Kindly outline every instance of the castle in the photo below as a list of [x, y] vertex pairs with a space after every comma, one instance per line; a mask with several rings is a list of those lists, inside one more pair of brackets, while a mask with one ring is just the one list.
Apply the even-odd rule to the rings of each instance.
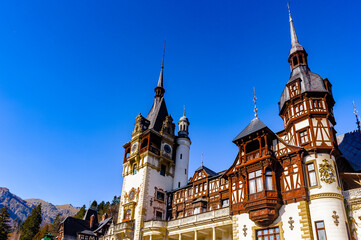
[[202, 164], [188, 179], [189, 154], [191, 143], [189, 136], [189, 121], [185, 114], [178, 120], [178, 135], [175, 134], [175, 125], [167, 110], [164, 96], [163, 79], [163, 63], [155, 92], [154, 103], [147, 116], [137, 115], [130, 141], [123, 146], [125, 150], [123, 164], [123, 183], [118, 219], [110, 227], [107, 234], [104, 238], [108, 240], [125, 239], [214, 239], [275, 240], [294, 239], [337, 240], [350, 239], [350, 225], [346, 211], [342, 189], [344, 183], [339, 174], [338, 165], [346, 165], [337, 144], [333, 107], [335, 103], [332, 93], [332, 86], [329, 80], [310, 71], [307, 59], [308, 54], [298, 40], [290, 13], [289, 18], [292, 45], [288, 58], [292, 73], [282, 92], [279, 104], [279, 114], [284, 123], [284, 131], [274, 132], [258, 118], [256, 106], [254, 119], [232, 141], [238, 148], [238, 153], [232, 165], [222, 172], [214, 172]]

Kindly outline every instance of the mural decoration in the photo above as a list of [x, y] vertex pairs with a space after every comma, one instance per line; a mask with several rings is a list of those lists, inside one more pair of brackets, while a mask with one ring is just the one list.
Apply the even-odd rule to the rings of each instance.
[[332, 166], [328, 161], [329, 160], [324, 159], [322, 164], [318, 165], [320, 166], [319, 168], [320, 176], [320, 180], [325, 182], [329, 184], [335, 182], [335, 172]]

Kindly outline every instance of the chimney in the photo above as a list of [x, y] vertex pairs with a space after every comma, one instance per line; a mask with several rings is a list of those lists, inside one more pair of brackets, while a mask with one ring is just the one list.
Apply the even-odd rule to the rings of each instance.
[[94, 221], [95, 218], [94, 213], [90, 218], [90, 229], [93, 229]]
[[103, 221], [108, 217], [107, 213], [104, 213], [102, 216], [102, 221]]

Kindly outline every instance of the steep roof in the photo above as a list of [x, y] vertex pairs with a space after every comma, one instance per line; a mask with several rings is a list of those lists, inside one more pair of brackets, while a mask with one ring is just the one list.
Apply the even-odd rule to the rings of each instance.
[[357, 172], [361, 171], [361, 132], [357, 130], [352, 132], [351, 132], [341, 135], [337, 137], [337, 141], [339, 146], [339, 148], [343, 155], [350, 164], [353, 169]]
[[234, 142], [253, 133], [265, 128], [267, 128], [267, 127], [262, 121], [257, 118], [254, 118], [246, 127], [246, 128], [241, 131], [235, 138], [233, 141]]
[[164, 98], [165, 97], [155, 97], [153, 105], [151, 109], [146, 118], [146, 119], [150, 121], [149, 129], [153, 129], [157, 131], [160, 131], [162, 127], [165, 117], [168, 116], [168, 113]]

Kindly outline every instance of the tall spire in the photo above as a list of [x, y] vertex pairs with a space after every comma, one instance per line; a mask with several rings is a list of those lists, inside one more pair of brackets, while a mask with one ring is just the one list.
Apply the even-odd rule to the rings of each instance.
[[356, 122], [358, 130], [359, 132], [361, 130], [360, 125], [359, 117], [358, 116], [358, 112], [355, 105], [355, 103], [353, 100], [354, 113], [356, 118]]
[[287, 3], [289, 15], [290, 29], [291, 35], [291, 39], [292, 47], [293, 47], [297, 44], [299, 44], [297, 35], [295, 29], [292, 17], [291, 18], [291, 13], [289, 5], [289, 3]]
[[160, 74], [158, 82], [157, 87], [163, 87], [163, 74], [164, 62], [165, 50], [166, 40], [164, 43], [163, 55], [162, 58], [162, 62]]
[[257, 98], [255, 92], [255, 88], [253, 88], [254, 98], [253, 96], [254, 106], [255, 104], [254, 110], [255, 114], [255, 118], [258, 119], [258, 114], [257, 113], [258, 111], [256, 103], [257, 105]]
[[163, 95], [165, 91], [165, 89], [163, 87], [163, 74], [164, 64], [165, 48], [166, 40], [164, 43], [163, 55], [162, 58], [162, 62], [161, 69], [158, 82], [157, 87], [155, 89], [155, 97], [163, 97]]

